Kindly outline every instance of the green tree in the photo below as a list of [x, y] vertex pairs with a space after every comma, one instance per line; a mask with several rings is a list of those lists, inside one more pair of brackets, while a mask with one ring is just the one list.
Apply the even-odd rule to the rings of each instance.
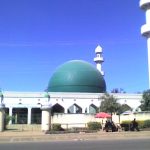
[[123, 90], [125, 89], [119, 88], [115, 88], [111, 90], [111, 93], [127, 93]]
[[120, 110], [121, 106], [117, 101], [117, 100], [114, 96], [107, 93], [105, 93], [101, 98], [103, 99], [100, 106], [100, 111], [103, 112], [111, 113], [112, 116], [112, 113], [116, 113]]
[[149, 89], [145, 91], [144, 90], [142, 97], [141, 106], [140, 107], [142, 111], [150, 111], [150, 89]]

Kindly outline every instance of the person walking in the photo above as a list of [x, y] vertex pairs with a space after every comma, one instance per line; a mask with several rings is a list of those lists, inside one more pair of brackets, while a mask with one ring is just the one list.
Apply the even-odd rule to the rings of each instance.
[[131, 123], [131, 131], [136, 131], [134, 130], [139, 131], [138, 124], [138, 123], [135, 118], [134, 119]]

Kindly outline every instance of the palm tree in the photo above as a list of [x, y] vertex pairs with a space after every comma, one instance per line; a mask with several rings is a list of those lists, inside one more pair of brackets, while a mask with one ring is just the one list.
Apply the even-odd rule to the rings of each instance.
[[102, 100], [100, 107], [100, 111], [106, 112], [111, 114], [111, 116], [114, 112], [115, 113], [119, 111], [121, 106], [117, 101], [117, 100], [114, 96], [107, 93], [105, 93], [102, 97], [101, 96]]

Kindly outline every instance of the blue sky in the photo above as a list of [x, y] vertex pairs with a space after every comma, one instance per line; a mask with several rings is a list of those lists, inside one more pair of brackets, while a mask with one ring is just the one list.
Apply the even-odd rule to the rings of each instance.
[[107, 85], [107, 91], [110, 91], [114, 88], [122, 88], [127, 92], [141, 92], [144, 90], [148, 89], [148, 81], [147, 50], [146, 39], [140, 35], [140, 31], [141, 25], [145, 24], [145, 12], [139, 8], [139, 0], [112, 0], [108, 1], [104, 0], [12, 0], [0, 0], [0, 82], [0, 86], [3, 91], [42, 91], [47, 87], [49, 80], [56, 68], [61, 64], [69, 60], [76, 59], [81, 59], [89, 62], [94, 65], [93, 59], [95, 56], [94, 50], [99, 43], [103, 49], [103, 56], [105, 60], [103, 64], [103, 69], [105, 72], [105, 78]]

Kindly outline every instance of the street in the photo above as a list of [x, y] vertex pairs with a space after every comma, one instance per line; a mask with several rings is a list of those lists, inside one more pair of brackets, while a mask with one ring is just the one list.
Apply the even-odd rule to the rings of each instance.
[[149, 150], [150, 148], [150, 140], [148, 139], [137, 139], [131, 140], [124, 139], [120, 140], [106, 140], [88, 141], [74, 141], [62, 141], [58, 142], [54, 141], [48, 142], [30, 142], [20, 143], [22, 142], [16, 143], [6, 143], [0, 144], [0, 149], [3, 150], [41, 150], [79, 150], [101, 150], [99, 149], [106, 150], [120, 150], [118, 149], [125, 150]]

